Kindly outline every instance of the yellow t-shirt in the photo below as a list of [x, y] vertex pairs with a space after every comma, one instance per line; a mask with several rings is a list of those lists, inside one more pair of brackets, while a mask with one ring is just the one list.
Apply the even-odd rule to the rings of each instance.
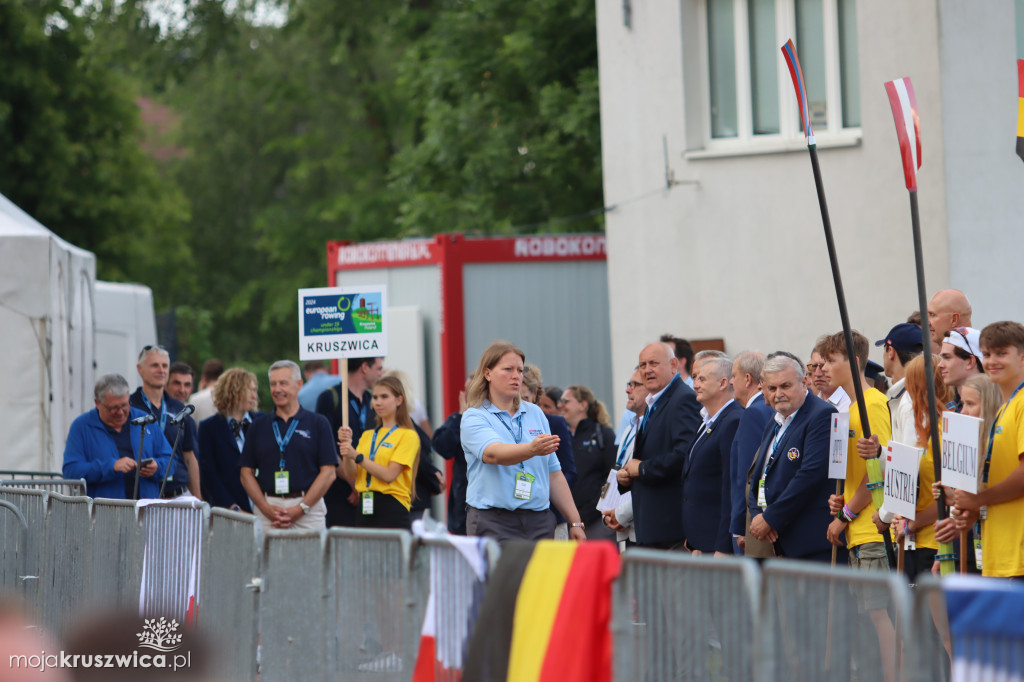
[[[857, 440], [864, 436], [857, 403], [851, 403], [849, 410], [850, 416], [850, 430], [852, 434], [848, 446], [846, 479], [843, 494], [848, 505], [866, 473], [866, 461], [859, 456], [856, 446]], [[873, 388], [865, 388], [864, 399], [872, 432], [878, 436], [881, 445], [884, 449], [891, 436], [891, 426], [886, 395]], [[859, 512], [858, 516], [846, 529], [846, 546], [851, 548], [870, 542], [881, 542], [882, 538], [872, 520], [872, 516], [878, 510], [870, 500], [868, 505]]]
[[400, 501], [407, 510], [411, 507], [411, 493], [413, 484], [412, 469], [420, 450], [420, 440], [416, 430], [400, 427], [386, 437], [388, 429], [367, 430], [362, 433], [357, 449], [368, 460], [370, 456], [373, 434], [377, 433], [377, 445], [374, 462], [386, 467], [392, 462], [397, 462], [403, 466], [402, 471], [394, 481], [387, 483], [371, 475], [367, 486], [367, 472], [362, 466], [357, 464], [355, 490], [360, 493], [370, 490], [389, 495]]
[[[1007, 577], [1024, 575], [1024, 496], [1004, 503], [988, 506], [987, 519], [981, 522], [983, 562], [983, 576]], [[1020, 465], [1020, 456], [1024, 451], [1024, 391], [1020, 391], [1002, 411], [996, 423], [988, 481], [988, 487], [998, 484]]]
[[[919, 483], [916, 507], [917, 516], [920, 516], [921, 512], [936, 504], [931, 488], [935, 480], [934, 461], [930, 439], [920, 460], [919, 467]], [[938, 546], [935, 536], [934, 523], [916, 528], [916, 547], [938, 550]]]

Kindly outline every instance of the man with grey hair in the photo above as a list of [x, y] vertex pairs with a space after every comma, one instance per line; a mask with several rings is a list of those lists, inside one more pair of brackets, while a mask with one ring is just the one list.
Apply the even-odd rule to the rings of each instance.
[[161, 345], [147, 345], [141, 351], [138, 360], [137, 369], [142, 385], [129, 397], [132, 407], [147, 412], [155, 418], [162, 433], [174, 451], [168, 473], [169, 477], [163, 484], [162, 498], [170, 499], [189, 494], [201, 500], [200, 476], [199, 465], [196, 456], [197, 426], [190, 416], [177, 423], [173, 419], [185, 408], [185, 404], [175, 399], [167, 392], [166, 387], [169, 377], [169, 352]]
[[[130, 499], [134, 497], [137, 470], [141, 475], [138, 488], [140, 498], [154, 498], [158, 496], [160, 476], [165, 472], [171, 455], [170, 447], [156, 423], [132, 424], [129, 420], [147, 416], [145, 412], [130, 407], [128, 382], [119, 374], [108, 374], [100, 377], [94, 388], [95, 408], [75, 419], [70, 428], [64, 452], [63, 475], [70, 479], [85, 478], [88, 496], [117, 499]], [[142, 439], [143, 452], [138, 453], [139, 441], [144, 428], [147, 436]]]
[[695, 362], [696, 371], [694, 386], [697, 400], [702, 406], [700, 412], [703, 422], [683, 468], [683, 486], [682, 517], [685, 542], [684, 547], [695, 554], [712, 553], [716, 556], [732, 555], [733, 551], [732, 540], [729, 530], [731, 515], [730, 493], [731, 483], [729, 468], [732, 443], [744, 408], [734, 399], [731, 378], [733, 362], [727, 357], [710, 356]]
[[710, 349], [695, 352], [693, 363], [692, 374], [694, 381], [700, 369], [701, 364], [705, 361], [712, 358], [726, 358], [728, 357], [726, 353], [722, 351]]
[[745, 542], [747, 503], [746, 498], [747, 475], [752, 464], [766, 424], [773, 418], [774, 410], [766, 402], [761, 389], [761, 379], [765, 357], [760, 351], [745, 351], [736, 356], [732, 369], [732, 382], [735, 400], [745, 408], [739, 422], [730, 453], [730, 469], [731, 480], [730, 501], [731, 509], [730, 532], [734, 540], [734, 553], [742, 555]]
[[255, 515], [262, 521], [264, 529], [276, 528], [325, 529], [326, 508], [322, 498], [336, 476], [337, 458], [331, 426], [325, 417], [302, 408], [298, 401], [298, 393], [303, 383], [299, 366], [288, 359], [274, 362], [269, 369], [270, 389], [275, 408], [274, 412], [256, 420], [248, 430], [240, 459], [242, 484], [253, 503]]
[[775, 413], [774, 419], [765, 429], [753, 468], [754, 475], [747, 500], [751, 519], [749, 532], [752, 537], [773, 544], [776, 556], [830, 562], [831, 546], [825, 534], [832, 519], [827, 502], [833, 487], [828, 477], [829, 435], [834, 407], [811, 394], [804, 384], [804, 371], [800, 363], [787, 355], [777, 355], [765, 361], [763, 390]]

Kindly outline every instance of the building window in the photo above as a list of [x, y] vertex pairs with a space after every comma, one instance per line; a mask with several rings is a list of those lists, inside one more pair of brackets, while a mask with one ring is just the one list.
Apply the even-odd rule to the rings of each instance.
[[860, 126], [860, 109], [855, 0], [702, 0], [702, 8], [706, 62], [707, 123], [704, 136], [707, 149], [755, 145], [761, 142], [776, 143], [801, 138], [802, 131], [790, 77], [779, 47], [791, 36], [795, 39], [805, 78], [810, 112], [816, 135], [826, 138]]

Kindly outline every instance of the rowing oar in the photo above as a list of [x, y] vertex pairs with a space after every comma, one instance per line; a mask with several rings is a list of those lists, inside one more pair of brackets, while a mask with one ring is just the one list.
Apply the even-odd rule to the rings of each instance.
[[[860, 377], [862, 369], [857, 359], [838, 262], [816, 149], [816, 143], [811, 124], [803, 76], [793, 41], [789, 40], [781, 49], [786, 59], [793, 82], [808, 147], [836, 293], [848, 357], [851, 365], [855, 396], [864, 438], [871, 438], [871, 431]], [[876, 510], [881, 507], [884, 494], [884, 482], [878, 456], [865, 461], [868, 478], [867, 488], [871, 492], [872, 500]], [[881, 533], [890, 568], [896, 565], [896, 557], [891, 535], [888, 531]]]
[[[930, 442], [932, 449], [935, 480], [941, 481], [941, 441], [939, 437], [938, 423], [939, 417], [934, 376], [932, 345], [928, 325], [924, 322], [928, 319], [927, 300], [920, 229], [916, 173], [921, 164], [920, 120], [918, 116], [916, 99], [910, 78], [903, 78], [884, 83], [894, 119], [901, 155], [906, 187], [909, 192], [919, 305], [922, 322], [921, 327], [922, 342], [927, 388], [927, 401]], [[941, 575], [947, 575], [955, 570], [955, 556], [951, 543], [940, 543], [936, 559], [940, 561]], [[949, 517], [943, 488], [939, 486], [938, 517], [941, 521]]]

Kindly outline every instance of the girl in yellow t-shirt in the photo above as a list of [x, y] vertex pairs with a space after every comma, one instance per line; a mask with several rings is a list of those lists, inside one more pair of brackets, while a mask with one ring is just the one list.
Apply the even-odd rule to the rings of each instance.
[[364, 431], [356, 448], [351, 445], [351, 429], [342, 426], [338, 432], [343, 471], [346, 478], [353, 480], [362, 527], [410, 529], [409, 511], [415, 491], [414, 483], [419, 460], [420, 440], [409, 415], [408, 406], [402, 383], [396, 377], [384, 377], [375, 384], [372, 395], [372, 407], [377, 416], [377, 429]]
[[[907, 539], [915, 542], [916, 548], [905, 550], [904, 572], [909, 582], [914, 583], [919, 575], [930, 571], [938, 549], [934, 526], [938, 513], [937, 503], [932, 494], [932, 485], [935, 481], [934, 466], [930, 430], [924, 356], [920, 354], [907, 364], [905, 386], [913, 405], [916, 446], [925, 448], [919, 466], [919, 481], [915, 519], [911, 520], [896, 516], [897, 533], [902, 534], [905, 528]], [[933, 354], [933, 372], [936, 394], [936, 403], [941, 409], [951, 398], [951, 391], [945, 384], [938, 370], [939, 357]]]

